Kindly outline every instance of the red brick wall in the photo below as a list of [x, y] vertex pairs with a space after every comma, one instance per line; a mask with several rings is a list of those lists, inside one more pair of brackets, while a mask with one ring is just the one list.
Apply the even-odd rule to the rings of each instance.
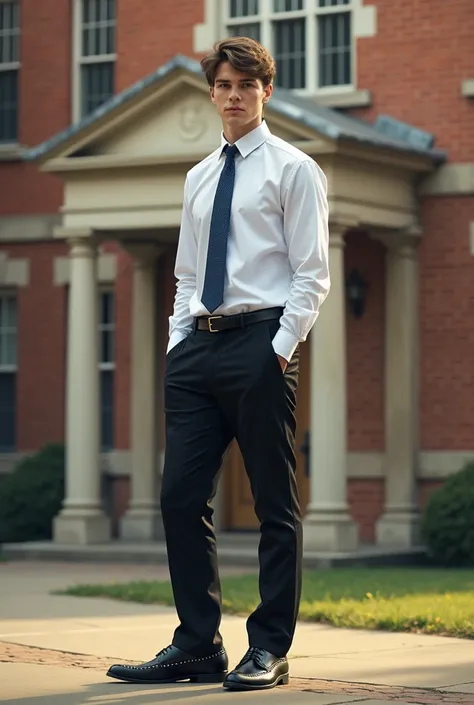
[[381, 243], [370, 239], [363, 233], [351, 233], [346, 238], [345, 259], [346, 275], [354, 268], [358, 269], [368, 283], [365, 312], [362, 318], [356, 319], [348, 308], [346, 319], [347, 346], [348, 402], [348, 448], [353, 451], [384, 451], [384, 354], [385, 308], [385, 250]]
[[450, 160], [466, 162], [474, 160], [473, 104], [460, 94], [462, 80], [473, 77], [472, 50], [472, 38], [474, 34], [474, 16], [471, 0], [411, 0], [407, 2], [394, 2], [390, 0], [365, 0], [364, 4], [377, 6], [377, 34], [373, 37], [359, 39], [357, 49], [357, 88], [371, 90], [373, 103], [370, 109], [357, 112], [370, 119], [382, 112], [436, 134], [438, 147], [449, 150]]
[[65, 360], [66, 341], [65, 336], [66, 302], [63, 289], [55, 286], [53, 280], [53, 257], [65, 256], [66, 248], [60, 243], [54, 243], [10, 245], [2, 249], [11, 258], [29, 258], [30, 280], [28, 287], [18, 287], [18, 316], [19, 320], [18, 343], [17, 412], [17, 449], [23, 451], [36, 450], [45, 443], [62, 441], [64, 436]]
[[[71, 120], [70, 106], [71, 48], [71, 12], [72, 2], [59, 2], [55, 0], [21, 0], [21, 62], [19, 95], [19, 142], [25, 146], [34, 146], [68, 126]], [[0, 181], [2, 185], [0, 196], [0, 214], [13, 213], [55, 213], [62, 201], [61, 182], [56, 177], [39, 173], [35, 165], [0, 163]]]
[[474, 198], [431, 198], [424, 201], [422, 211], [424, 234], [420, 249], [420, 415], [421, 448], [425, 450], [461, 450], [474, 448], [474, 368], [473, 364], [474, 332], [474, 257], [469, 254], [469, 222], [474, 220]]
[[178, 53], [194, 57], [193, 44], [193, 26], [204, 21], [204, 0], [160, 0], [160, 2], [140, 2], [136, 0], [121, 0], [118, 4], [118, 17], [117, 50], [120, 57], [118, 68], [116, 89], [120, 91], [156, 69]]
[[443, 484], [443, 481], [435, 480], [418, 480], [418, 494], [420, 511], [423, 511], [432, 492]]
[[350, 479], [348, 482], [348, 502], [350, 515], [357, 524], [359, 533], [359, 538], [362, 542], [369, 543], [374, 543], [375, 539], [376, 523], [383, 512], [385, 500], [384, 495], [384, 480], [380, 479]]

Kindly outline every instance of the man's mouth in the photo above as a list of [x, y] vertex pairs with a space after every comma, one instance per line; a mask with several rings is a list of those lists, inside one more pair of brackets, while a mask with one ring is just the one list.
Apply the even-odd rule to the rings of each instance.
[[231, 107], [226, 109], [228, 110], [226, 111], [235, 112], [240, 112], [244, 111], [240, 108], [236, 107]]

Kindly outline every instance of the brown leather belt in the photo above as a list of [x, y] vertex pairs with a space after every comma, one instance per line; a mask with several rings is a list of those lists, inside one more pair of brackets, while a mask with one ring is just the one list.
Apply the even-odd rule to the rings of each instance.
[[280, 307], [275, 307], [237, 314], [229, 315], [203, 316], [194, 319], [194, 330], [204, 330], [214, 333], [226, 331], [237, 328], [244, 328], [251, 325], [268, 320], [279, 319], [283, 314], [284, 309]]

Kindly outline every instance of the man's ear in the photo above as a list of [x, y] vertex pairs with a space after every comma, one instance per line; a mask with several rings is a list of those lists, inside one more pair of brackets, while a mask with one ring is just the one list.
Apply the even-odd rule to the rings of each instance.
[[215, 102], [214, 90], [214, 86], [211, 86], [209, 89], [211, 101], [214, 102]]

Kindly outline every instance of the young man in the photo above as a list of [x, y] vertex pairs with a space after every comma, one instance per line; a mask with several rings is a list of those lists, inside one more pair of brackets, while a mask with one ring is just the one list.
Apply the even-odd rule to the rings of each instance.
[[[263, 108], [272, 95], [275, 66], [271, 55], [256, 41], [239, 37], [222, 40], [202, 62], [212, 99], [222, 120], [223, 132], [220, 147], [189, 171], [185, 182], [182, 220], [175, 271], [178, 280], [167, 355], [165, 382], [166, 446], [161, 501], [171, 578], [179, 621], [172, 643], [152, 660], [139, 667], [112, 666], [107, 675], [127, 681], [153, 683], [174, 681], [223, 682], [228, 689], [260, 689], [288, 682], [288, 662], [286, 656], [293, 639], [301, 592], [301, 518], [295, 474], [295, 410], [299, 355], [298, 344], [307, 338], [330, 286], [328, 263], [328, 208], [325, 175], [310, 157], [271, 133], [263, 117]], [[247, 621], [249, 649], [238, 666], [228, 674], [228, 660], [220, 633], [221, 597], [211, 503], [223, 455], [234, 438], [238, 442], [251, 485], [261, 532], [259, 551], [261, 603]]]

